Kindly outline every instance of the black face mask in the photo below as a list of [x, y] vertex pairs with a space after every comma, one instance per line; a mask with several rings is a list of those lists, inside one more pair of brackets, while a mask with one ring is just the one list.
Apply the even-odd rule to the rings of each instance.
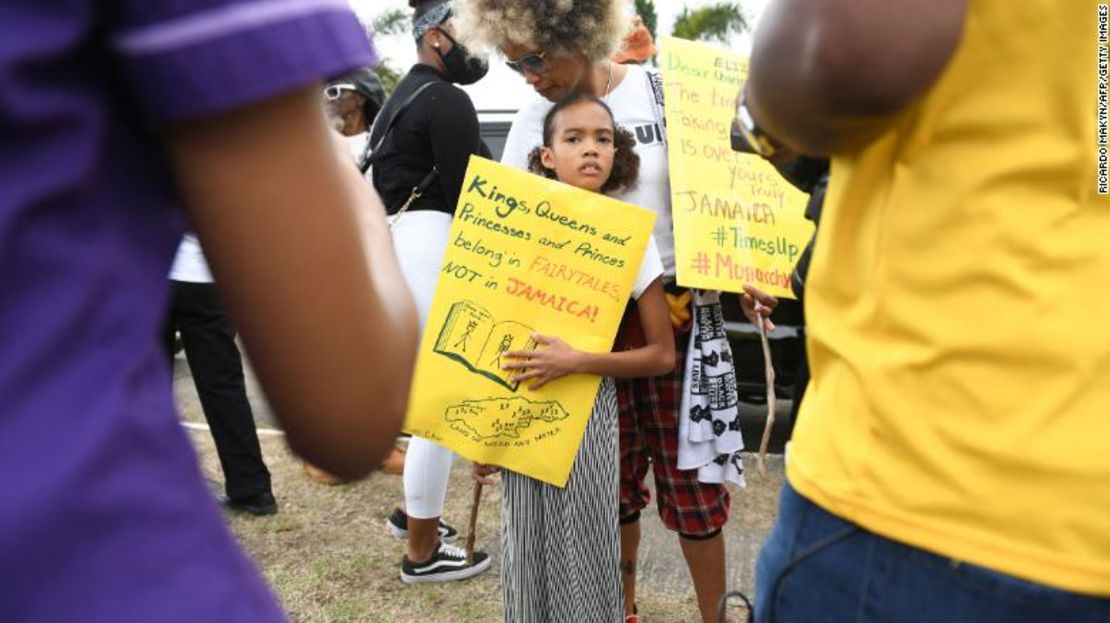
[[470, 85], [480, 80], [487, 74], [489, 67], [487, 60], [480, 57], [472, 56], [466, 47], [460, 44], [449, 34], [442, 30], [438, 30], [453, 43], [452, 49], [445, 54], [437, 48], [436, 52], [444, 64], [447, 73], [447, 77], [451, 82], [461, 85]]

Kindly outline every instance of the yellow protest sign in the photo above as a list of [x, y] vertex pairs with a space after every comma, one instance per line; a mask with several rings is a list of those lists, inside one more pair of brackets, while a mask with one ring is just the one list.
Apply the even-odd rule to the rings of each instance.
[[690, 287], [740, 292], [746, 282], [777, 296], [794, 298], [789, 286], [792, 269], [813, 233], [813, 224], [803, 218], [807, 196], [787, 181], [768, 163], [756, 155], [735, 153], [730, 146], [730, 129], [736, 102], [748, 74], [748, 60], [739, 54], [700, 43], [669, 37], [661, 43], [678, 284]]
[[606, 353], [611, 347], [654, 224], [655, 213], [473, 156], [466, 174], [434, 300], [420, 348], [405, 428], [409, 433], [438, 442], [468, 459], [498, 465], [558, 486], [565, 486], [599, 387], [600, 377], [574, 374], [533, 391], [502, 369], [502, 352], [537, 348], [533, 333], [560, 337], [576, 350]]

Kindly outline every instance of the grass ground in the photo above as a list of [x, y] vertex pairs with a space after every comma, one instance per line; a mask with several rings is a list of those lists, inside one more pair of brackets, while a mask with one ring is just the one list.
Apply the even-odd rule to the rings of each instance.
[[[329, 487], [311, 481], [302, 471], [300, 463], [286, 448], [281, 437], [262, 437], [264, 455], [271, 470], [280, 512], [272, 517], [228, 516], [229, 524], [276, 592], [294, 622], [378, 622], [401, 623], [500, 621], [501, 615], [497, 559], [500, 493], [497, 487], [486, 487], [478, 523], [478, 546], [494, 554], [493, 570], [474, 579], [445, 585], [405, 586], [398, 577], [403, 545], [391, 537], [384, 526], [385, 518], [402, 497], [401, 478], [379, 474], [354, 484]], [[645, 533], [655, 530], [657, 546], [647, 537], [641, 558], [639, 608], [645, 623], [685, 623], [698, 620], [696, 605], [677, 544], [659, 526], [649, 508], [645, 513]], [[776, 493], [781, 482], [781, 461], [775, 461], [766, 477], [757, 475], [749, 459], [749, 487], [733, 493], [733, 515], [726, 532], [729, 551], [730, 588], [739, 587], [750, 595], [754, 555], [773, 518]], [[471, 485], [463, 461], [458, 461], [452, 474], [450, 494], [444, 516], [462, 526], [469, 511]], [[189, 431], [197, 449], [206, 478], [223, 481], [209, 433], [202, 430]]]

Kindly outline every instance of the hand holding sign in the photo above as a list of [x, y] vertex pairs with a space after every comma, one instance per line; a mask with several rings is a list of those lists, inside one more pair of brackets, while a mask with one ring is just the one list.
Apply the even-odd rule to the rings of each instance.
[[541, 347], [534, 350], [505, 352], [504, 356], [510, 361], [501, 365], [504, 370], [518, 372], [512, 376], [513, 382], [535, 381], [528, 386], [530, 390], [539, 390], [549, 382], [565, 377], [581, 367], [578, 363], [582, 356], [580, 352], [575, 350], [558, 337], [533, 334], [531, 339]]

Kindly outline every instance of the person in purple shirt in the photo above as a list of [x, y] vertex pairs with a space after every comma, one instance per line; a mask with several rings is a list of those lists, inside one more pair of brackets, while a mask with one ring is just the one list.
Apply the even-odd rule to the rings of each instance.
[[201, 478], [193, 449], [175, 417], [168, 373], [157, 335], [167, 301], [167, 271], [187, 218], [198, 233], [264, 388], [293, 449], [317, 465], [348, 479], [369, 473], [391, 447], [402, 420], [416, 345], [415, 313], [392, 251], [382, 206], [327, 127], [319, 93], [322, 79], [368, 64], [374, 58], [363, 31], [343, 0], [56, 0], [7, 0], [0, 7], [0, 457], [0, 620], [24, 623], [278, 621], [284, 618], [275, 599], [227, 531], [219, 508]]

